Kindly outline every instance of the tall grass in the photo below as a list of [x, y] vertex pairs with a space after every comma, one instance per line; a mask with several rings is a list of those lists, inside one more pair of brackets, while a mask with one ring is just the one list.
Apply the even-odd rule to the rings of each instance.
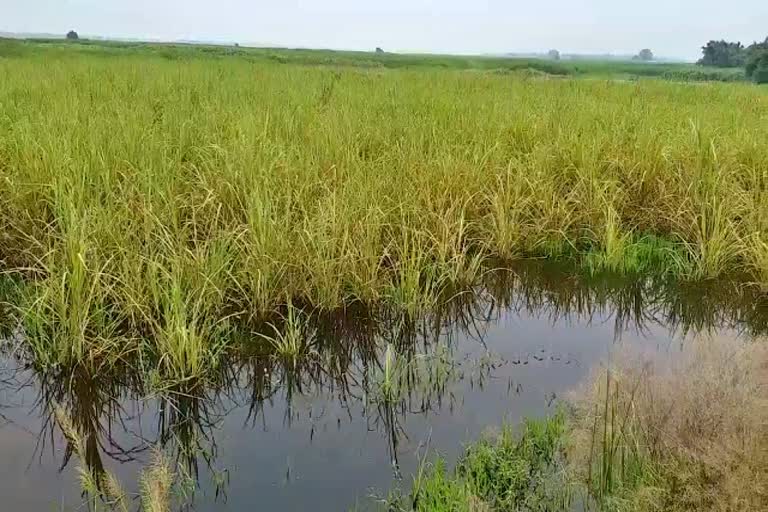
[[[4, 269], [24, 275], [30, 286], [20, 310], [41, 365], [106, 364], [127, 352], [142, 351], [158, 373], [173, 381], [195, 378], [216, 362], [229, 318], [256, 321], [289, 302], [330, 310], [356, 303], [387, 302], [415, 316], [445, 300], [446, 293], [475, 282], [487, 261], [535, 256], [583, 258], [597, 268], [623, 272], [647, 269], [646, 258], [681, 276], [706, 279], [738, 270], [764, 286], [768, 272], [765, 244], [768, 214], [766, 94], [747, 84], [694, 86], [658, 82], [622, 83], [569, 80], [519, 80], [499, 75], [446, 71], [328, 69], [209, 59], [172, 60], [138, 53], [102, 59], [87, 53], [63, 52], [55, 59], [44, 53], [0, 60], [0, 105], [0, 261]], [[638, 240], [661, 240], [662, 256], [654, 249]]]
[[767, 353], [764, 344], [757, 342], [745, 345], [730, 341], [703, 339], [680, 360], [670, 364], [643, 358], [626, 358], [615, 363], [615, 370], [601, 372], [577, 398], [569, 451], [572, 468], [586, 483], [601, 510], [675, 511], [700, 510], [764, 510], [768, 504], [768, 492], [765, 485], [768, 468], [765, 441], [768, 406], [766, 380]]

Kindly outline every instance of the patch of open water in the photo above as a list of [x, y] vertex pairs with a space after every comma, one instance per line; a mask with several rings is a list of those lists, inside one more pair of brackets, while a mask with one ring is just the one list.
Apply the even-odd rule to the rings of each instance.
[[[181, 394], [145, 396], [129, 373], [97, 378], [81, 376], [54, 383], [34, 373], [13, 357], [6, 356], [0, 376], [0, 493], [3, 510], [76, 510], [82, 503], [73, 460], [51, 418], [52, 402], [60, 403], [86, 435], [89, 463], [113, 470], [130, 492], [136, 492], [136, 478], [154, 446], [163, 445], [187, 469], [193, 510], [312, 510], [316, 512], [371, 508], [371, 495], [384, 495], [401, 477], [404, 488], [422, 458], [438, 452], [454, 462], [467, 443], [500, 424], [551, 413], [565, 393], [579, 385], [594, 368], [627, 346], [656, 351], [673, 357], [703, 333], [731, 338], [763, 335], [768, 325], [768, 303], [735, 283], [698, 287], [660, 286], [643, 281], [587, 281], [556, 272], [519, 272], [420, 322], [387, 322], [383, 326], [363, 316], [323, 318], [307, 331], [309, 355], [292, 364], [258, 356], [241, 355], [226, 363], [216, 384], [191, 397]], [[389, 367], [397, 392], [394, 401], [382, 400], [380, 384]]]

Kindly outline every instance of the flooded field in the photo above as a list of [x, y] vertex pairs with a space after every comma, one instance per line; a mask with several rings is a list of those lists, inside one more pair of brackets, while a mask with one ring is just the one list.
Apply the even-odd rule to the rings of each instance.
[[[0, 378], [0, 495], [7, 510], [78, 510], [83, 501], [76, 469], [78, 461], [56, 425], [53, 410], [59, 405], [84, 437], [85, 458], [90, 468], [112, 470], [131, 494], [137, 491], [137, 477], [155, 449], [162, 448], [181, 469], [184, 500], [193, 510], [313, 510], [317, 511], [370, 510], [392, 487], [407, 486], [421, 461], [440, 454], [453, 463], [470, 441], [504, 423], [553, 413], [566, 395], [615, 354], [627, 350], [656, 352], [672, 359], [703, 338], [748, 340], [768, 330], [768, 302], [749, 287], [728, 282], [688, 286], [641, 280], [588, 279], [557, 271], [526, 268], [497, 274], [475, 290], [457, 296], [429, 316], [414, 321], [385, 311], [347, 310], [344, 315], [293, 313], [272, 332], [243, 334], [243, 341], [225, 355], [226, 361], [206, 388], [160, 390], [131, 369], [131, 362], [98, 375], [74, 374], [42, 375], [13, 350], [24, 335], [20, 329], [9, 329]], [[265, 335], [277, 339], [292, 342], [293, 349], [268, 353], [250, 349]], [[291, 315], [301, 315], [301, 327], [292, 332]]]

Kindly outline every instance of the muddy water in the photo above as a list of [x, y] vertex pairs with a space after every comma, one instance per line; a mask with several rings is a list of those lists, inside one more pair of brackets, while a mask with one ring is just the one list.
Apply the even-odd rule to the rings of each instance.
[[[455, 461], [465, 444], [502, 422], [547, 414], [597, 366], [621, 349], [661, 351], [673, 358], [702, 335], [745, 338], [764, 334], [768, 325], [768, 304], [743, 286], [717, 282], [704, 287], [685, 287], [638, 281], [584, 280], [554, 270], [528, 269], [515, 272], [453, 300], [447, 308], [415, 323], [391, 316], [348, 311], [348, 315], [313, 319], [306, 332], [308, 353], [293, 363], [269, 355], [249, 353], [247, 339], [205, 390], [149, 393], [147, 386], [127, 369], [101, 376], [71, 375], [53, 380], [36, 374], [11, 355], [6, 356], [0, 376], [0, 487], [2, 510], [76, 510], [81, 504], [76, 465], [51, 418], [52, 403], [60, 403], [84, 433], [89, 464], [113, 470], [131, 493], [136, 491], [136, 475], [149, 458], [152, 447], [163, 446], [185, 470], [187, 491], [194, 510], [295, 510], [334, 511], [371, 508], [372, 499], [402, 481], [406, 486], [421, 457], [440, 453]], [[395, 399], [383, 400], [381, 391], [387, 365], [397, 388]]]

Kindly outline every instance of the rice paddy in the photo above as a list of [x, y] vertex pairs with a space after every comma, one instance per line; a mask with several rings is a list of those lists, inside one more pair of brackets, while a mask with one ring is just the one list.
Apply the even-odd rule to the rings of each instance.
[[636, 82], [529, 79], [477, 72], [299, 67], [202, 58], [173, 61], [149, 54], [99, 58], [98, 53], [46, 54], [0, 59], [4, 80], [0, 90], [0, 261], [5, 272], [22, 276], [24, 289], [19, 312], [37, 363], [47, 367], [110, 364], [135, 350], [152, 355], [159, 373], [174, 382], [199, 377], [214, 363], [231, 322], [256, 322], [292, 303], [328, 311], [359, 303], [384, 303], [415, 316], [476, 281], [493, 262], [535, 257], [582, 260], [590, 271], [659, 272], [687, 279], [707, 279], [735, 273], [763, 288], [767, 285], [768, 177], [768, 96], [764, 89], [747, 84], [688, 85], [651, 81]]
[[[448, 335], [484, 342], [483, 326], [502, 310], [567, 324], [570, 316], [614, 322], [616, 333], [664, 328], [667, 339], [693, 332], [726, 330], [757, 337], [766, 335], [768, 264], [768, 89], [744, 82], [705, 83], [640, 78], [645, 67], [627, 64], [611, 76], [608, 67], [595, 65], [588, 80], [569, 63], [358, 54], [164, 46], [0, 41], [0, 264], [0, 339], [3, 353], [37, 378], [46, 431], [56, 425], [81, 465], [79, 476], [91, 507], [130, 508], [128, 495], [142, 501], [144, 510], [166, 510], [186, 481], [194, 489], [201, 459], [211, 467], [216, 451], [209, 409], [247, 388], [250, 423], [278, 396], [290, 425], [297, 403], [327, 400], [328, 409], [358, 401], [369, 432], [384, 432], [388, 461], [400, 479], [406, 416], [464, 404], [453, 392], [481, 391], [498, 363], [486, 352], [478, 371], [463, 369]], [[707, 463], [674, 446], [674, 461], [658, 454], [641, 421], [615, 427], [634, 400], [608, 378], [594, 409], [528, 422], [518, 436], [509, 426], [498, 440], [472, 444], [453, 472], [445, 461], [417, 469], [413, 492], [393, 497], [388, 506], [408, 510], [565, 509], [573, 498], [564, 479], [567, 436], [591, 438], [588, 462], [578, 469], [590, 505], [607, 510], [616, 502], [639, 504], [647, 487], [669, 485], [674, 470]], [[175, 461], [157, 451], [131, 493], [100, 462], [113, 421], [126, 400], [158, 400], [158, 449], [176, 444]], [[567, 376], [576, 358], [538, 348], [532, 357], [509, 356], [514, 367], [550, 363]], [[733, 500], [758, 504], [763, 497], [734, 490]], [[508, 377], [506, 394], [524, 394], [520, 383]], [[705, 501], [700, 481], [694, 479], [689, 490]], [[670, 67], [662, 72], [684, 74], [695, 70]]]

